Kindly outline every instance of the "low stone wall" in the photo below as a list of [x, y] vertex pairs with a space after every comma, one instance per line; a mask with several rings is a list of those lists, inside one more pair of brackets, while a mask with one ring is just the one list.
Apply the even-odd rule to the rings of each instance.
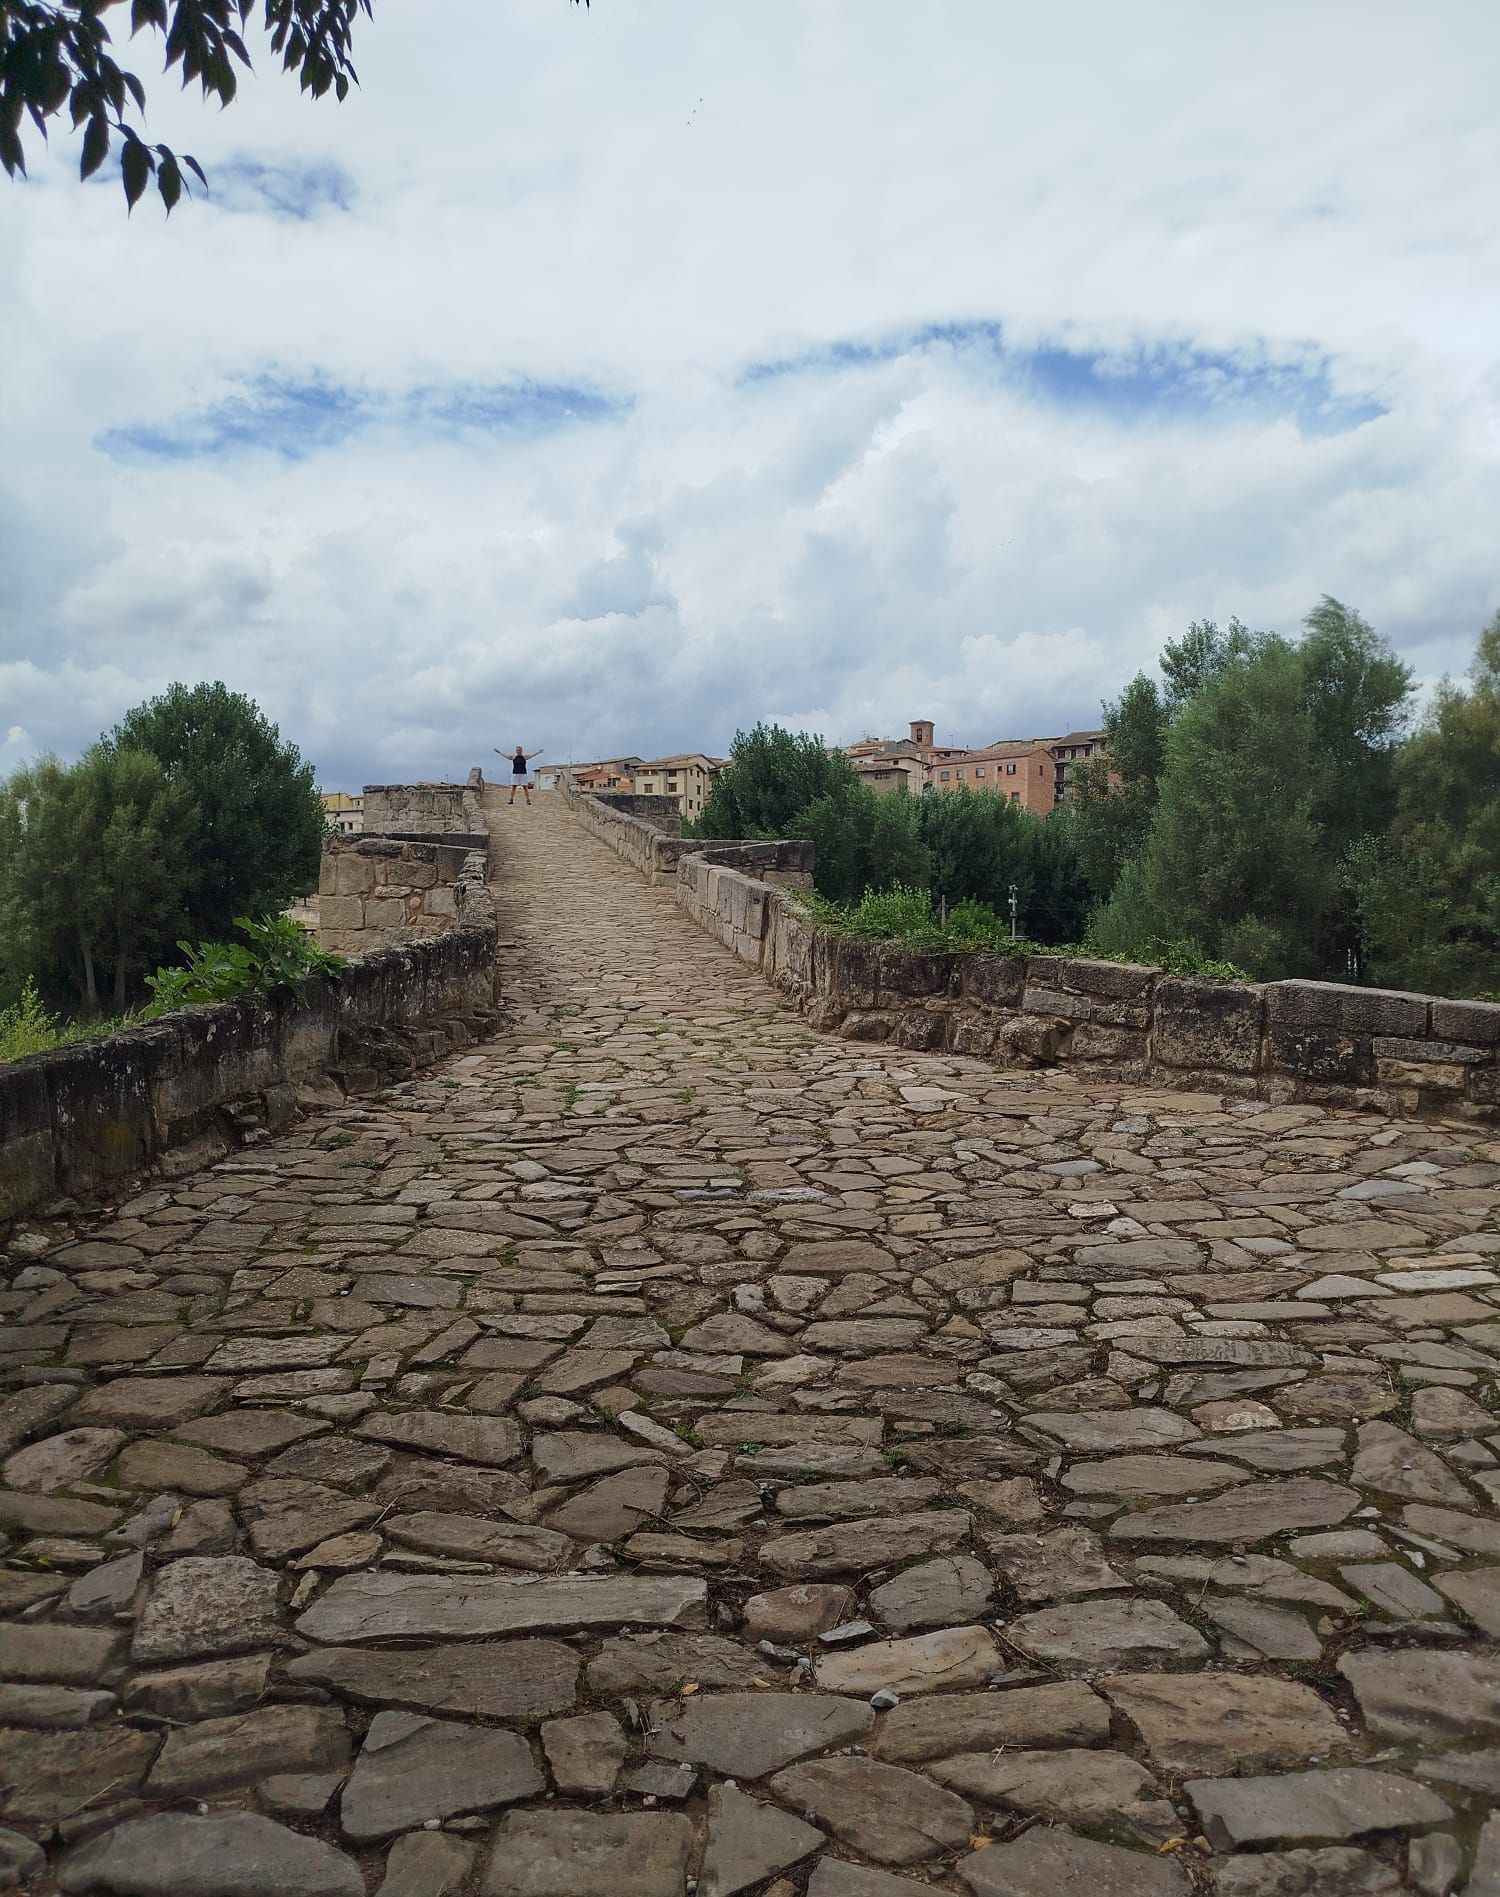
[[493, 904], [486, 885], [487, 853], [465, 847], [411, 842], [363, 835], [328, 840], [322, 855], [317, 906], [317, 936], [324, 947], [342, 953], [354, 953], [452, 927], [457, 921], [493, 922]]
[[[1500, 1005], [1299, 980], [1260, 984], [1181, 978], [1154, 967], [1061, 956], [931, 952], [838, 936], [822, 929], [756, 859], [757, 850], [788, 850], [789, 880], [810, 881], [812, 845], [697, 844], [676, 855], [677, 899], [695, 920], [792, 997], [816, 1027], [854, 1039], [993, 1058], [1008, 1065], [1074, 1063], [1126, 1079], [1264, 1098], [1409, 1112], [1441, 1112], [1500, 1123]], [[650, 840], [643, 820], [591, 811], [592, 798], [574, 798], [583, 820], [645, 874], [664, 875], [674, 839]]]
[[351, 962], [341, 978], [310, 980], [299, 995], [288, 989], [174, 1012], [153, 1023], [0, 1066], [0, 1223], [61, 1196], [95, 1195], [165, 1163], [182, 1170], [292, 1121], [303, 1107], [374, 1087], [489, 1030], [494, 1023], [496, 929], [492, 921], [450, 927], [417, 943], [379, 950]]
[[660, 831], [669, 836], [680, 836], [682, 821], [680, 802], [675, 796], [653, 795], [606, 791], [581, 793], [594, 797], [599, 803], [628, 815], [647, 819]]
[[[712, 863], [755, 869], [765, 882], [812, 888], [813, 845], [809, 842], [719, 840], [682, 838], [676, 799], [621, 796], [580, 791], [567, 772], [559, 776], [558, 789], [587, 828], [652, 882], [677, 884], [680, 864], [699, 858]], [[671, 830], [663, 828], [651, 814], [621, 807], [666, 804], [676, 823]]]
[[153, 1024], [0, 1066], [0, 1223], [51, 1199], [100, 1193], [123, 1179], [164, 1164], [187, 1167], [292, 1120], [303, 1105], [373, 1088], [493, 1028], [497, 915], [487, 883], [487, 835], [477, 768], [465, 785], [374, 786], [376, 825], [408, 819], [456, 826], [435, 842], [370, 833], [332, 838], [325, 845], [320, 868], [317, 933], [322, 946], [353, 957], [341, 978], [173, 1013]]

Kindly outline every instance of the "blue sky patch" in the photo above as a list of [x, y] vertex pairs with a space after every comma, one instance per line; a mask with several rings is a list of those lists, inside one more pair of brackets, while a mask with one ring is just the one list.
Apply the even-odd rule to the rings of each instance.
[[239, 391], [207, 407], [160, 424], [135, 423], [103, 432], [96, 444], [115, 460], [181, 460], [261, 451], [296, 461], [340, 445], [362, 430], [381, 427], [419, 438], [483, 435], [537, 439], [577, 424], [606, 422], [628, 413], [633, 402], [584, 386], [532, 382], [426, 385], [397, 396], [359, 390], [321, 378], [284, 378], [267, 374], [248, 380]]
[[740, 384], [747, 387], [793, 376], [838, 374], [943, 350], [971, 373], [1003, 384], [1027, 398], [1055, 408], [1099, 413], [1123, 424], [1239, 418], [1249, 415], [1290, 416], [1306, 436], [1343, 433], [1387, 413], [1379, 402], [1341, 394], [1333, 387], [1330, 358], [1313, 354], [1277, 359], [1260, 349], [1231, 354], [1180, 344], [1162, 344], [1119, 351], [1072, 348], [1062, 344], [1027, 346], [1007, 344], [1001, 323], [984, 320], [930, 324], [880, 337], [839, 339], [796, 355], [751, 363], [739, 375]]
[[244, 155], [207, 166], [209, 198], [219, 209], [235, 212], [258, 212], [293, 221], [306, 221], [327, 210], [350, 211], [356, 194], [352, 177], [340, 167], [328, 162], [311, 164], [267, 163]]

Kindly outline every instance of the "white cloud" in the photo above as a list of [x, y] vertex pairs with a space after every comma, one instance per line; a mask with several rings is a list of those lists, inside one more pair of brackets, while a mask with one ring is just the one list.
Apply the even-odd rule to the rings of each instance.
[[[335, 784], [455, 771], [518, 739], [560, 753], [725, 745], [735, 726], [778, 715], [846, 737], [922, 715], [973, 739], [1081, 725], [1192, 616], [1292, 627], [1325, 589], [1359, 605], [1426, 678], [1460, 669], [1499, 596], [1500, 382], [1490, 364], [1500, 311], [1500, 242], [1489, 203], [1500, 147], [1489, 90], [1500, 20], [1488, 4], [1271, 6], [1242, 21], [1171, 0], [1136, 9], [923, 8], [794, 0], [711, 10], [696, 0], [539, 7], [445, 0], [442, 35], [425, 0], [385, 0], [358, 45], [362, 90], [340, 109], [262, 72], [223, 116], [158, 91], [151, 133], [197, 152], [224, 200], [126, 218], [115, 189], [70, 183], [66, 144], [8, 196], [0, 284], [7, 474], [0, 471], [0, 723], [12, 729], [0, 765], [46, 746], [74, 753], [136, 700], [176, 678], [221, 677], [256, 696]], [[146, 439], [220, 442], [227, 403], [271, 444], [165, 458]], [[1000, 325], [1009, 356], [967, 343], [900, 346], [935, 325]], [[1113, 404], [1076, 386], [1090, 350], [1127, 368]], [[1319, 433], [1309, 406], [1329, 395], [1379, 418]], [[617, 412], [560, 424], [568, 388], [619, 400]], [[349, 396], [355, 420], [325, 431], [309, 387]], [[746, 367], [812, 354], [818, 368], [746, 382]], [[522, 417], [476, 398], [539, 388]]]

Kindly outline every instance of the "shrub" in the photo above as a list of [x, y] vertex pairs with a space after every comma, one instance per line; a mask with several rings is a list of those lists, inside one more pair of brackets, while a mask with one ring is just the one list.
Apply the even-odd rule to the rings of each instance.
[[235, 926], [249, 938], [250, 946], [222, 942], [178, 943], [187, 965], [161, 968], [145, 978], [154, 998], [147, 1012], [149, 1019], [185, 1005], [222, 1000], [282, 985], [298, 989], [312, 976], [339, 974], [347, 964], [344, 958], [326, 951], [293, 919], [283, 916], [255, 919], [235, 917]]
[[983, 902], [966, 900], [943, 912], [926, 890], [899, 888], [883, 891], [867, 890], [858, 903], [842, 904], [806, 894], [796, 898], [815, 923], [833, 933], [871, 940], [896, 941], [913, 948], [1026, 956], [1081, 957], [1118, 962], [1141, 960], [1176, 975], [1240, 982], [1251, 978], [1233, 962], [1204, 956], [1191, 943], [1151, 940], [1142, 955], [1115, 952], [1092, 945], [1050, 945], [1010, 935], [1008, 919]]

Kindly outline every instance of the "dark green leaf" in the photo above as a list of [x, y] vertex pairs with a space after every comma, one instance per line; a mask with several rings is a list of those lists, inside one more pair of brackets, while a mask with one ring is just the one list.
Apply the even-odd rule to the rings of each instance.
[[158, 173], [158, 187], [168, 215], [180, 199], [183, 188], [182, 175], [175, 156], [164, 148], [160, 148], [163, 154]]
[[98, 170], [108, 153], [110, 140], [108, 125], [101, 112], [89, 120], [84, 136], [79, 178], [86, 179]]
[[9, 175], [14, 176], [18, 173], [24, 177], [26, 173], [23, 148], [19, 137], [14, 130], [0, 125], [0, 163]]
[[147, 147], [138, 139], [132, 137], [127, 139], [121, 155], [122, 178], [128, 207], [132, 208], [139, 199], [154, 168], [155, 162]]

